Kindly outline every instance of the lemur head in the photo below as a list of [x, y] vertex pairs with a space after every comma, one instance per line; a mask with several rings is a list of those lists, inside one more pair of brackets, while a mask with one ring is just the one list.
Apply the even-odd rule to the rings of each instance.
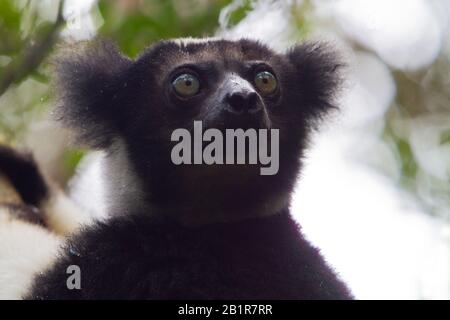
[[[237, 41], [213, 39], [195, 40], [183, 39], [158, 42], [147, 49], [135, 61], [124, 57], [111, 44], [100, 42], [87, 44], [82, 49], [65, 53], [57, 62], [57, 84], [61, 100], [59, 114], [64, 124], [75, 129], [79, 139], [90, 147], [106, 150], [110, 164], [106, 175], [111, 178], [110, 187], [114, 210], [126, 213], [137, 210], [163, 214], [187, 223], [197, 223], [225, 221], [276, 213], [288, 206], [289, 198], [300, 167], [300, 161], [311, 127], [330, 109], [335, 107], [335, 93], [340, 83], [339, 68], [342, 64], [328, 45], [313, 43], [300, 44], [280, 55], [259, 42], [244, 39]], [[177, 142], [173, 140], [173, 134], [178, 128], [190, 134], [195, 141], [195, 122], [201, 121], [202, 130], [214, 129], [225, 136], [227, 129], [278, 130], [279, 151], [277, 169], [273, 175], [262, 175], [259, 164], [179, 164], [173, 162], [172, 151]], [[224, 159], [231, 149], [223, 148]], [[190, 146], [195, 153], [195, 142]]]

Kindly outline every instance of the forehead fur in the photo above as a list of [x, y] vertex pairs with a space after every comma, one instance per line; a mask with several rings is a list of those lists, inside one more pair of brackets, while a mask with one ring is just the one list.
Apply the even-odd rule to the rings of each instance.
[[140, 60], [156, 65], [163, 69], [173, 68], [179, 65], [190, 63], [194, 64], [204, 61], [253, 61], [258, 60], [265, 61], [269, 61], [275, 57], [276, 53], [258, 41], [243, 39], [237, 41], [233, 41], [216, 38], [204, 38], [200, 39], [188, 38], [182, 38], [180, 39], [170, 40], [159, 42], [145, 51]]

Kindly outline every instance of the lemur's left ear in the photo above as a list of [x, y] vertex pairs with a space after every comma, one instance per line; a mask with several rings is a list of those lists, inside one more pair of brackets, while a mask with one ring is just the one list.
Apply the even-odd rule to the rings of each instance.
[[124, 120], [122, 115], [124, 111], [127, 91], [126, 85], [127, 73], [130, 68], [132, 61], [120, 54], [114, 45], [104, 40], [78, 44], [74, 47], [63, 48], [58, 56], [54, 59], [55, 75], [54, 83], [59, 105], [55, 114], [64, 125], [75, 130], [79, 141], [93, 148], [105, 148], [109, 146], [117, 133], [119, 127]]
[[331, 45], [324, 43], [316, 43], [306, 42], [297, 45], [290, 49], [287, 53], [288, 58], [295, 68], [295, 75], [298, 86], [299, 98], [301, 102], [302, 108], [306, 108], [306, 111], [311, 119], [319, 118], [331, 109], [337, 108], [337, 94], [342, 87], [343, 81], [342, 70], [345, 65], [335, 49]]

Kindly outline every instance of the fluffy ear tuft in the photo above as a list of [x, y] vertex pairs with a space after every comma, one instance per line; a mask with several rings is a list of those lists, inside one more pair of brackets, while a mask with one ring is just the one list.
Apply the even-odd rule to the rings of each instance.
[[117, 132], [117, 128], [120, 110], [120, 97], [123, 93], [123, 79], [132, 62], [128, 59], [122, 56], [113, 44], [103, 41], [83, 43], [63, 49], [54, 61], [56, 76], [54, 86], [57, 91], [58, 103], [59, 105], [55, 113], [58, 119], [65, 125], [76, 130], [77, 140], [94, 148], [106, 148], [111, 142]]
[[336, 51], [330, 44], [324, 43], [319, 43], [305, 42], [290, 49], [287, 54], [290, 61], [295, 66], [296, 77], [299, 88], [299, 92], [301, 95], [302, 106], [305, 110], [309, 119], [314, 120], [319, 119], [332, 109], [337, 109], [337, 94], [343, 86], [344, 81], [342, 71], [346, 65]]

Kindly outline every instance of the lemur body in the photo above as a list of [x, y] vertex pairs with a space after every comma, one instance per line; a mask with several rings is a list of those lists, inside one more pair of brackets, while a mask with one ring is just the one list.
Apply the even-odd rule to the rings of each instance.
[[[328, 266], [319, 253], [302, 235], [300, 229], [289, 215], [289, 200], [300, 166], [309, 131], [316, 121], [334, 106], [334, 96], [340, 81], [338, 69], [342, 65], [326, 45], [302, 43], [283, 54], [276, 53], [260, 43], [248, 40], [232, 41], [209, 39], [205, 41], [162, 41], [152, 46], [134, 61], [121, 56], [113, 46], [105, 43], [89, 44], [83, 50], [66, 54], [58, 61], [57, 80], [61, 94], [60, 117], [63, 123], [75, 130], [81, 142], [95, 149], [103, 149], [106, 153], [106, 177], [109, 181], [108, 213], [110, 217], [107, 221], [94, 223], [69, 239], [61, 250], [59, 258], [43, 273], [38, 275], [25, 298], [43, 299], [348, 299], [352, 297], [345, 285]], [[221, 132], [227, 129], [279, 129], [279, 171], [276, 175], [261, 176], [259, 167], [252, 165], [174, 165], [170, 157], [172, 147], [171, 133], [180, 127], [192, 132], [194, 121], [202, 120], [204, 128], [214, 128]], [[67, 268], [73, 264], [81, 268], [82, 290], [70, 290], [67, 286]]]

